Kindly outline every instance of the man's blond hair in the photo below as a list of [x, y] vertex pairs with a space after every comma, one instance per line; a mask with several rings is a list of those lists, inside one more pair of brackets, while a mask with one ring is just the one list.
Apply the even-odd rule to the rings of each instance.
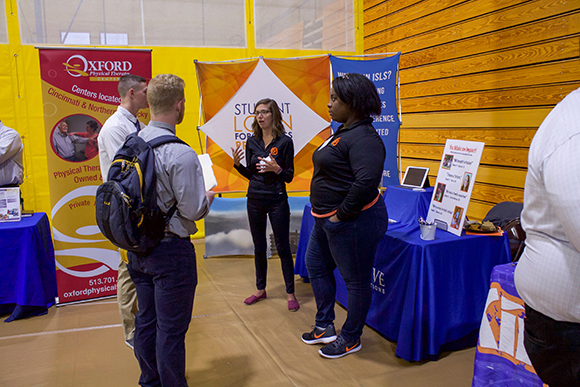
[[185, 82], [178, 76], [171, 74], [161, 74], [154, 77], [149, 83], [147, 94], [147, 98], [152, 115], [159, 115], [169, 113], [177, 101], [184, 100], [184, 92]]

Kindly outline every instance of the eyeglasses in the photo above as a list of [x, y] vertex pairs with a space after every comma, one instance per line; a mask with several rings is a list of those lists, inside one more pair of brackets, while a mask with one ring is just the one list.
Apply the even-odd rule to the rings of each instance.
[[256, 116], [260, 116], [259, 115], [265, 116], [270, 113], [272, 112], [269, 110], [259, 110], [261, 111], [257, 111], [253, 114]]

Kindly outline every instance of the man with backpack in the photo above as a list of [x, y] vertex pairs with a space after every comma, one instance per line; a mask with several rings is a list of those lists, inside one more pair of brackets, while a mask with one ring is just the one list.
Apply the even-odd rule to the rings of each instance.
[[[121, 77], [118, 84], [118, 91], [121, 98], [121, 102], [116, 111], [104, 124], [97, 139], [98, 145], [101, 174], [104, 182], [107, 181], [108, 172], [116, 152], [123, 144], [128, 135], [141, 129], [144, 125], [140, 123], [137, 117], [139, 109], [147, 109], [147, 82], [145, 78], [131, 74], [126, 74]], [[120, 250], [117, 287], [117, 299], [124, 332], [125, 343], [133, 350], [135, 324], [135, 315], [138, 309], [138, 305], [136, 291], [127, 269], [127, 260], [126, 251]]]
[[[167, 213], [176, 204], [176, 212], [168, 219], [164, 237], [157, 246], [147, 253], [129, 252], [129, 271], [136, 287], [139, 301], [139, 310], [136, 317], [135, 354], [141, 369], [139, 384], [143, 386], [187, 386], [185, 375], [185, 337], [192, 315], [194, 294], [197, 283], [196, 257], [194, 248], [189, 236], [197, 231], [195, 222], [206, 216], [213, 198], [213, 191], [206, 192], [200, 163], [196, 154], [190, 147], [182, 143], [170, 142], [154, 148], [155, 162], [157, 204], [162, 213]], [[175, 126], [182, 122], [185, 110], [184, 81], [173, 74], [162, 74], [153, 78], [149, 84], [147, 94], [151, 115], [149, 126], [139, 132], [139, 137], [148, 142], [162, 136], [175, 135]]]

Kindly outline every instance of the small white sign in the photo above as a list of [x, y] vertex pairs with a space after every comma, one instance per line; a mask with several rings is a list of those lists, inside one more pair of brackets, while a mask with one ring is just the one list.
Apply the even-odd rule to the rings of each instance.
[[438, 226], [456, 235], [460, 236], [462, 232], [466, 214], [484, 146], [483, 142], [477, 142], [454, 140], [447, 140], [438, 173], [427, 217], [427, 223], [436, 222]]
[[11, 187], [9, 188], [0, 188], [0, 222], [15, 221], [21, 221], [20, 200], [20, 188], [16, 187]]
[[209, 154], [202, 154], [197, 156], [199, 160], [201, 165], [203, 174], [205, 186], [205, 190], [207, 191], [217, 186], [217, 180], [213, 171], [212, 166], [213, 164]]

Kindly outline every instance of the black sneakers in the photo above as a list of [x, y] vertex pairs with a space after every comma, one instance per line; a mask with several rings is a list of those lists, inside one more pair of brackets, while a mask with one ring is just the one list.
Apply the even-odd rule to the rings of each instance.
[[334, 359], [339, 358], [358, 351], [362, 348], [361, 344], [360, 339], [356, 341], [352, 342], [346, 342], [342, 336], [339, 336], [336, 340], [326, 345], [318, 351], [320, 355], [326, 358]]
[[321, 328], [317, 326], [314, 326], [312, 331], [302, 335], [302, 341], [307, 344], [316, 344], [321, 343], [325, 344], [330, 343], [337, 339], [335, 328], [332, 323], [325, 328]]

